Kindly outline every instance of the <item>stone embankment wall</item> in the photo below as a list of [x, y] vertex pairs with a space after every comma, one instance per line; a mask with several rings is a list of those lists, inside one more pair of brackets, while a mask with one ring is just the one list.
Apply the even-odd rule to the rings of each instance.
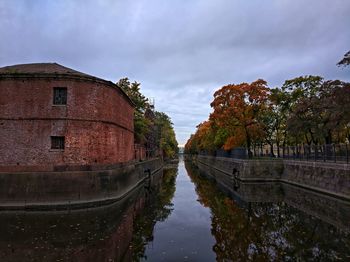
[[38, 172], [8, 173], [0, 172], [0, 209], [10, 209], [14, 210], [29, 209], [36, 209], [40, 210], [51, 209], [62, 209], [86, 207], [92, 206], [92, 207], [111, 203], [122, 198], [137, 187], [148, 182], [154, 175], [160, 171], [163, 166], [163, 161], [160, 159], [153, 159], [144, 162], [132, 163], [121, 165], [112, 169], [89, 171], [42, 172]]
[[277, 159], [271, 160], [242, 160], [227, 158], [223, 158], [207, 156], [198, 156], [196, 159], [198, 164], [203, 169], [205, 165], [214, 174], [224, 183], [235, 183], [235, 181], [266, 182], [278, 181], [295, 185], [350, 200], [350, 165], [330, 163], [297, 161]]
[[350, 165], [342, 164], [318, 162], [308, 162], [287, 160], [283, 161], [284, 165], [284, 170], [281, 177], [281, 181], [287, 181], [296, 185], [302, 186], [306, 186], [311, 189], [324, 191], [326, 193], [333, 193], [340, 196], [350, 199]]
[[284, 183], [273, 181], [268, 182], [260, 181], [245, 181], [237, 179], [232, 179], [231, 175], [222, 172], [212, 167], [209, 167], [200, 161], [196, 161], [196, 164], [202, 174], [211, 179], [214, 179], [218, 184], [220, 188], [228, 194], [237, 199], [237, 196], [244, 203], [274, 203], [283, 202], [297, 209], [320, 219], [339, 228], [350, 230], [350, 202], [346, 200], [341, 199], [311, 190], [305, 189], [304, 187], [296, 186], [290, 183]]

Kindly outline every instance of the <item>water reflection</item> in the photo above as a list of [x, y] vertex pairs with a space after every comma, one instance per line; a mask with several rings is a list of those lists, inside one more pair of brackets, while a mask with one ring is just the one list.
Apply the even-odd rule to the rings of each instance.
[[128, 245], [132, 237], [133, 219], [135, 211], [139, 209], [143, 206], [144, 196], [144, 192], [143, 188], [139, 188], [128, 198], [106, 207], [69, 212], [32, 212], [0, 213], [0, 253], [1, 261], [119, 261], [128, 257]]
[[148, 198], [146, 207], [142, 211], [135, 219], [135, 224], [133, 232], [133, 237], [132, 242], [130, 246], [133, 252], [133, 261], [137, 261], [141, 259], [147, 259], [145, 253], [146, 247], [148, 243], [153, 241], [153, 233], [154, 227], [157, 222], [161, 222], [167, 219], [173, 210], [173, 204], [171, 201], [174, 195], [175, 189], [175, 184], [177, 173], [177, 168], [173, 168], [169, 169], [165, 169], [161, 183], [156, 189], [154, 193]]
[[[135, 255], [133, 260], [152, 261], [211, 261], [215, 260], [215, 254], [212, 250], [215, 240], [210, 231], [211, 223], [211, 216], [209, 208], [206, 208], [196, 200], [198, 199], [194, 186], [186, 172], [183, 161], [180, 161], [178, 170], [173, 169], [169, 171], [167, 180], [165, 173], [163, 181], [170, 181], [163, 183], [161, 192], [156, 198], [150, 208], [146, 208], [136, 224], [135, 238], [133, 242]], [[166, 213], [168, 216], [158, 215]]]
[[[188, 174], [196, 186], [196, 190], [202, 204], [210, 208], [212, 213], [212, 233], [215, 237], [216, 243], [214, 249], [218, 261], [232, 260], [237, 261], [257, 260], [266, 261], [295, 261], [314, 260], [319, 261], [350, 260], [350, 235], [348, 230], [338, 228], [319, 219], [301, 211], [285, 202], [266, 202], [263, 195], [255, 192], [260, 198], [260, 202], [246, 202], [242, 199], [234, 201], [224, 193], [220, 192], [215, 184], [199, 174], [199, 170], [189, 162], [185, 162]], [[255, 194], [251, 189], [249, 197]]]
[[[0, 212], [0, 261], [91, 261], [95, 262], [104, 261], [131, 261], [139, 254], [134, 254], [130, 244], [133, 238], [134, 223], [136, 218], [143, 219], [139, 215], [145, 207], [152, 203], [149, 207], [157, 211], [153, 221], [160, 221], [166, 218], [171, 212], [170, 200], [175, 190], [174, 175], [177, 171], [164, 171], [164, 181], [162, 181], [163, 172], [158, 172], [144, 185], [140, 186], [126, 197], [113, 204], [106, 206], [81, 210], [53, 212], [55, 211], [39, 212]], [[152, 224], [146, 224], [142, 233], [151, 237], [151, 232]], [[138, 253], [143, 253], [141, 248]]]
[[206, 170], [200, 170], [190, 162], [181, 161], [178, 167], [168, 169], [151, 179], [151, 185], [141, 186], [126, 198], [112, 205], [98, 208], [67, 212], [0, 212], [0, 261], [159, 261], [297, 261], [314, 260], [319, 261], [350, 260], [349, 203], [345, 203], [297, 188], [279, 184], [241, 184], [234, 191], [228, 190], [229, 185], [222, 184], [227, 191], [218, 189], [218, 184], [208, 179]]

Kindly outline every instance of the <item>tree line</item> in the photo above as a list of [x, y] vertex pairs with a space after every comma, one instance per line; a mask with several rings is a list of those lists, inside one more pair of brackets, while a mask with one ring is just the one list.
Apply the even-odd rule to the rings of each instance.
[[178, 153], [178, 144], [176, 140], [173, 124], [169, 116], [163, 112], [154, 111], [154, 105], [151, 104], [148, 98], [143, 95], [140, 90], [140, 83], [136, 82], [130, 82], [128, 78], [122, 78], [115, 84], [119, 87], [128, 95], [133, 102], [135, 107], [134, 114], [134, 136], [135, 144], [139, 144], [145, 148], [148, 156], [156, 156], [157, 154], [161, 154], [166, 158], [172, 158]]
[[[280, 87], [270, 88], [265, 80], [259, 79], [251, 83], [231, 84], [222, 87], [214, 93], [214, 98], [211, 104], [213, 110], [208, 119], [198, 125], [195, 134], [191, 135], [185, 146], [185, 153], [195, 154], [203, 151], [212, 152], [219, 149], [230, 150], [236, 147], [245, 146], [251, 158], [253, 147], [269, 145], [273, 156], [273, 146], [282, 147], [302, 144], [313, 145], [350, 142], [350, 83], [338, 80], [326, 80], [320, 76], [307, 75], [288, 80]], [[337, 65], [349, 66], [350, 53], [349, 51]]]

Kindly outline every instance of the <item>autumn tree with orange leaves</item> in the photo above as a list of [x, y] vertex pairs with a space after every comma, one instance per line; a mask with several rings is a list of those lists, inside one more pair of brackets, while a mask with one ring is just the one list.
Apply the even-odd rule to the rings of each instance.
[[209, 151], [213, 151], [217, 149], [213, 141], [215, 137], [215, 133], [213, 129], [212, 130], [212, 125], [211, 121], [204, 121], [197, 126], [197, 130], [195, 134], [191, 136], [186, 145], [186, 150], [187, 152], [191, 152], [192, 154], [198, 151], [204, 150]]
[[248, 157], [252, 157], [252, 149], [259, 145], [261, 149], [265, 146], [270, 146], [270, 155], [274, 156], [274, 145], [277, 145], [277, 156], [280, 156], [280, 146], [283, 153], [286, 146], [305, 145], [318, 145], [336, 143], [350, 143], [350, 118], [348, 113], [350, 109], [350, 84], [339, 80], [325, 81], [321, 76], [302, 76], [286, 81], [281, 88], [269, 89], [265, 80], [260, 79], [251, 83], [231, 84], [222, 87], [214, 93], [214, 99], [211, 105], [213, 111], [208, 120], [197, 126], [197, 131], [188, 141], [185, 147], [185, 153], [196, 154], [202, 151], [215, 155], [218, 149], [230, 150], [237, 147], [246, 146]]
[[242, 83], [237, 85], [233, 84], [226, 85], [214, 93], [214, 101], [210, 104], [214, 111], [210, 116], [210, 121], [211, 121], [220, 128], [227, 130], [227, 137], [223, 147], [226, 151], [235, 147], [245, 145], [248, 151], [248, 156], [251, 157], [252, 155], [251, 149], [253, 140], [260, 138], [264, 136], [264, 127], [262, 123], [258, 121], [260, 115], [269, 108], [268, 97], [269, 99], [269, 90], [266, 81], [260, 79], [249, 84], [247, 83]]

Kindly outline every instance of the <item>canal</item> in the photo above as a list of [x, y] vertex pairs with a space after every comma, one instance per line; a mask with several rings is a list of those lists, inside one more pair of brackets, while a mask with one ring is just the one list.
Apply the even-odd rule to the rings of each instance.
[[[54, 212], [0, 212], [0, 261], [183, 261], [350, 261], [350, 230], [349, 219], [350, 203], [320, 195], [287, 185], [273, 184], [242, 185], [240, 193], [222, 188], [191, 162], [180, 160], [179, 164], [168, 167], [159, 175], [153, 178], [151, 186], [141, 186], [127, 197], [111, 205], [92, 209]], [[261, 187], [268, 189], [265, 196], [261, 194]]]

